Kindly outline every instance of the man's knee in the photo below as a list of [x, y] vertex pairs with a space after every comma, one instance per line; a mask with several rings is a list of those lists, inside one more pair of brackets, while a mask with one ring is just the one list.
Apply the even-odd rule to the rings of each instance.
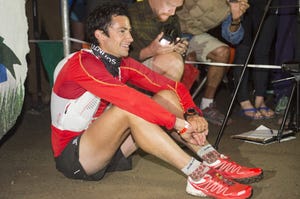
[[211, 53], [214, 58], [214, 61], [217, 62], [227, 63], [229, 62], [230, 54], [230, 50], [229, 46], [221, 46], [217, 48], [212, 51]]
[[94, 123], [97, 123], [98, 119], [100, 123], [103, 123], [103, 120], [106, 120], [107, 123], [111, 123], [108, 121], [112, 121], [112, 119], [113, 117], [113, 121], [119, 122], [119, 124], [128, 125], [128, 118], [133, 114], [125, 110], [118, 107], [119, 106], [111, 105], [103, 114], [94, 121]]
[[117, 115], [121, 116], [119, 117], [124, 117], [128, 116], [129, 112], [125, 110], [118, 107], [119, 106], [112, 105], [111, 106], [107, 111], [110, 111], [110, 114]]
[[183, 59], [180, 54], [173, 52], [175, 53], [170, 53], [162, 55], [155, 56], [152, 63], [153, 65], [153, 70], [162, 74], [175, 81], [180, 81], [182, 77], [184, 69], [184, 63]]

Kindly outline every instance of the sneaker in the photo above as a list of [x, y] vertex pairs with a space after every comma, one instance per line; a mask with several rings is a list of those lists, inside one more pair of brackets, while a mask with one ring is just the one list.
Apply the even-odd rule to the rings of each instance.
[[277, 114], [281, 114], [285, 111], [289, 98], [286, 96], [284, 96], [280, 98], [276, 106], [275, 111]]
[[225, 178], [214, 170], [215, 169], [210, 169], [199, 181], [195, 181], [190, 177], [188, 177], [186, 189], [186, 192], [190, 194], [195, 196], [206, 197], [206, 196], [211, 197], [222, 199], [242, 199], [249, 198], [252, 194], [252, 187], [247, 185], [240, 184], [238, 183]]
[[262, 179], [263, 177], [263, 170], [260, 168], [252, 168], [244, 167], [231, 160], [226, 156], [221, 154], [220, 158], [214, 163], [208, 165], [205, 161], [204, 164], [205, 164], [211, 168], [214, 168], [215, 170], [226, 178], [245, 184], [253, 183], [258, 181]]
[[[202, 110], [203, 115], [206, 120], [211, 123], [216, 125], [221, 126], [224, 120], [225, 116], [216, 108], [216, 104], [215, 103], [211, 103], [210, 106]], [[232, 119], [229, 118], [227, 122], [228, 125], [232, 123]]]

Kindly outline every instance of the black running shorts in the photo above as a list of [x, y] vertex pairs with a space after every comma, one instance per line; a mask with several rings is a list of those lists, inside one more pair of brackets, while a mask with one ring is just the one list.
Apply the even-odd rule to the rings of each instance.
[[71, 141], [69, 143], [63, 151], [60, 156], [59, 156], [55, 158], [56, 166], [57, 170], [63, 173], [66, 177], [74, 179], [79, 179], [91, 181], [96, 181], [101, 180], [104, 176], [106, 172], [121, 171], [131, 170], [132, 168], [132, 161], [131, 157], [125, 158], [121, 150], [119, 148], [116, 152], [112, 158], [110, 163], [105, 167], [97, 172], [91, 175], [87, 175], [79, 161], [79, 147], [80, 137], [82, 136], [78, 136]]

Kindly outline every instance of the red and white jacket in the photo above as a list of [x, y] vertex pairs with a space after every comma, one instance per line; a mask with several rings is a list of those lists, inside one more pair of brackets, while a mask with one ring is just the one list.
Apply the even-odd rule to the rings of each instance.
[[55, 73], [55, 81], [52, 92], [51, 101], [52, 136], [51, 136], [53, 152], [55, 157], [59, 156], [71, 139], [83, 132], [93, 120], [103, 113], [108, 106], [112, 104], [120, 108], [136, 115], [152, 123], [171, 129], [174, 127], [176, 116], [157, 103], [148, 96], [141, 92], [125, 84], [127, 83], [151, 92], [156, 93], [162, 90], [173, 90], [178, 96], [183, 109], [185, 112], [188, 108], [195, 107], [201, 114], [201, 110], [196, 107], [188, 91], [182, 83], [173, 81], [152, 71], [142, 64], [129, 57], [122, 58], [119, 70], [119, 77], [113, 77], [106, 69], [104, 63], [89, 51], [82, 50], [71, 55], [60, 62], [56, 68]]

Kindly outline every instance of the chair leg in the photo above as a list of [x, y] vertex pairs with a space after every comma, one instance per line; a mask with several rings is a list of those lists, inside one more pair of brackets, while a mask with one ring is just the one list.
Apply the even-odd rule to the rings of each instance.
[[195, 98], [198, 94], [205, 84], [207, 80], [207, 76], [205, 77], [204, 78], [199, 85], [195, 91], [193, 92], [192, 97], [194, 100]]

